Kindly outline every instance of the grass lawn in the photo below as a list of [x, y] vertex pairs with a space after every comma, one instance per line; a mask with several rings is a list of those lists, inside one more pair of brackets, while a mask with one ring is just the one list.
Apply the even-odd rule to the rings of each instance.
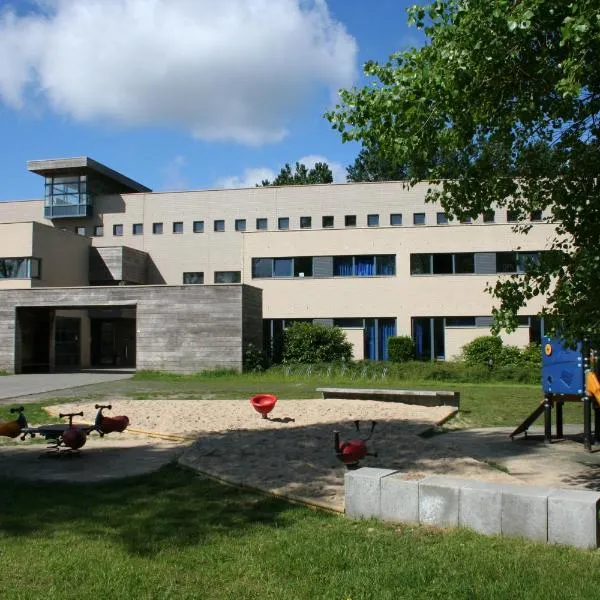
[[597, 598], [600, 585], [600, 553], [546, 546], [515, 540], [485, 537], [463, 530], [448, 532], [416, 527], [387, 525], [371, 521], [352, 522], [336, 515], [319, 512], [221, 485], [170, 466], [157, 473], [116, 483], [89, 485], [45, 485], [0, 481], [3, 491], [0, 501], [0, 587], [2, 600], [38, 598], [175, 599], [395, 599], [462, 598], [466, 599]]

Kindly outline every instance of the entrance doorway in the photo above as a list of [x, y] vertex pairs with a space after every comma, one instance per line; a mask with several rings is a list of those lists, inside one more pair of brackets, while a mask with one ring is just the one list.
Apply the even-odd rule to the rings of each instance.
[[91, 324], [91, 336], [92, 340], [91, 351], [91, 365], [95, 367], [135, 367], [136, 359], [136, 320], [131, 318], [115, 318], [111, 319], [92, 319]]

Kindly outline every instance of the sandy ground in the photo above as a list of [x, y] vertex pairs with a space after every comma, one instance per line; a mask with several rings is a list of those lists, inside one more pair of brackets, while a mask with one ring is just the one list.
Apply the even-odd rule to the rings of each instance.
[[[134, 438], [136, 434], [147, 442], [149, 434], [164, 434], [181, 437], [168, 439], [188, 445], [180, 459], [181, 464], [232, 483], [241, 484], [300, 499], [339, 510], [343, 508], [343, 478], [346, 468], [335, 458], [333, 432], [338, 429], [343, 440], [357, 437], [352, 421], [358, 419], [364, 432], [368, 432], [371, 420], [378, 422], [368, 449], [378, 453], [378, 457], [366, 457], [361, 466], [389, 468], [415, 473], [450, 474], [469, 478], [502, 481], [514, 481], [512, 477], [484, 463], [465, 456], [448, 455], [445, 449], [417, 435], [446, 419], [452, 411], [451, 407], [426, 407], [396, 403], [361, 400], [280, 400], [268, 419], [262, 419], [245, 400], [131, 400], [111, 399], [114, 415], [125, 414], [130, 417], [130, 432], [126, 439]], [[51, 406], [51, 413], [84, 411], [84, 420], [92, 421], [95, 412], [92, 402]]]

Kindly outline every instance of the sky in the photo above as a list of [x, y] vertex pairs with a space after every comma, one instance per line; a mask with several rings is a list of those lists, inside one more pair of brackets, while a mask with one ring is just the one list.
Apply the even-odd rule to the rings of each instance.
[[322, 115], [336, 104], [338, 89], [366, 85], [361, 66], [368, 60], [386, 61], [391, 53], [422, 44], [422, 32], [406, 26], [406, 8], [413, 3], [400, 0], [145, 0], [0, 0], [0, 201], [40, 198], [43, 193], [42, 179], [26, 170], [26, 160], [88, 156], [157, 191], [237, 187], [252, 187], [263, 179], [272, 179], [285, 163], [327, 161], [337, 182], [345, 181], [346, 167], [354, 162], [361, 146], [344, 143]]

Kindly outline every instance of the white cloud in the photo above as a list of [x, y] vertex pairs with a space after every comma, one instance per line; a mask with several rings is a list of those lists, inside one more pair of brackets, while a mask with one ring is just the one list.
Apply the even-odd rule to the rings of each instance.
[[308, 155], [299, 159], [298, 162], [305, 165], [309, 169], [314, 167], [316, 163], [323, 162], [327, 163], [332, 172], [334, 183], [342, 183], [346, 182], [346, 168], [339, 162], [329, 160], [325, 157], [320, 155]]
[[[267, 167], [245, 169], [241, 176], [232, 176], [221, 178], [216, 181], [215, 186], [219, 188], [245, 188], [252, 187], [266, 179], [272, 181], [278, 175], [279, 171], [276, 172]], [[332, 171], [334, 183], [342, 183], [346, 182], [346, 168], [340, 163], [332, 161], [321, 155], [308, 155], [301, 158], [297, 161], [310, 169], [314, 167], [317, 162], [326, 162]], [[290, 163], [293, 170], [296, 161]]]
[[245, 188], [254, 187], [265, 179], [272, 180], [276, 177], [276, 173], [272, 170], [268, 168], [251, 168], [245, 169], [242, 176], [232, 176], [218, 179], [215, 185], [219, 188]]
[[21, 16], [9, 8], [0, 11], [0, 100], [16, 109], [37, 105], [41, 96], [55, 112], [83, 121], [106, 119], [127, 125], [176, 125], [205, 140], [231, 140], [251, 145], [280, 140], [286, 133], [286, 122], [305, 106], [313, 93], [322, 88], [333, 90], [351, 84], [356, 74], [357, 44], [342, 25], [331, 17], [325, 0], [53, 0], [40, 0], [40, 11]]

